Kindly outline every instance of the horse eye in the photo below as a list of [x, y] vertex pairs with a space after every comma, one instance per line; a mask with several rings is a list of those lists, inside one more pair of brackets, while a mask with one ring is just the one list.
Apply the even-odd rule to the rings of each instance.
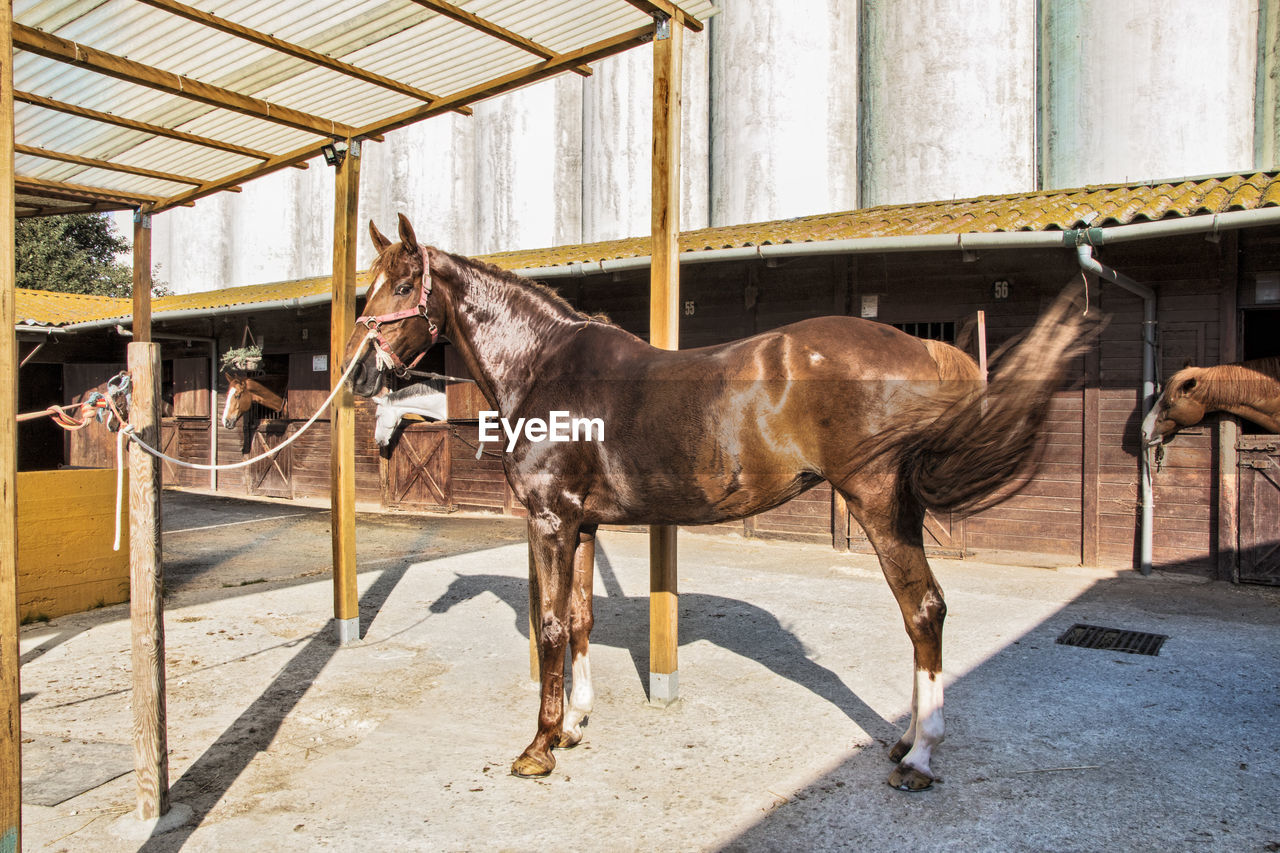
[[394, 290], [395, 295], [401, 296], [409, 294], [413, 287], [412, 283], [407, 283], [405, 284], [397, 285]]

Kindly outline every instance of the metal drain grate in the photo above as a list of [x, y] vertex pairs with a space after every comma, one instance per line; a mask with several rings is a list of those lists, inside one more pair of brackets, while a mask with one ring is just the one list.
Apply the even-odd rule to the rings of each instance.
[[1157, 656], [1162, 645], [1168, 637], [1163, 635], [1096, 626], [1077, 623], [1062, 634], [1055, 642], [1065, 645], [1143, 655]]

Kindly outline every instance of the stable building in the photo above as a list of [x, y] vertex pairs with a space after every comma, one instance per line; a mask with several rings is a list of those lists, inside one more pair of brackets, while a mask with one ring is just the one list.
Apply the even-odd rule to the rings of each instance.
[[[1128, 184], [884, 207], [681, 233], [681, 349], [721, 343], [812, 316], [843, 313], [891, 324], [918, 336], [951, 341], [978, 357], [1019, 336], [1065, 286], [1086, 276], [1090, 309], [1107, 322], [1055, 398], [1044, 465], [1027, 487], [1003, 504], [966, 518], [929, 517], [925, 532], [935, 554], [1009, 552], [1092, 566], [1159, 568], [1262, 583], [1280, 581], [1278, 543], [1280, 523], [1280, 492], [1266, 474], [1277, 466], [1277, 439], [1229, 416], [1214, 416], [1173, 439], [1147, 493], [1138, 441], [1144, 396], [1185, 363], [1205, 365], [1280, 354], [1280, 176], [1258, 172], [1154, 184]], [[329, 280], [322, 278], [159, 298], [153, 304], [153, 337], [163, 343], [165, 395], [173, 401], [161, 431], [166, 453], [191, 462], [236, 461], [282, 442], [313, 414], [328, 392]], [[392, 511], [524, 513], [505, 483], [498, 446], [481, 447], [476, 419], [485, 402], [468, 382], [448, 382], [449, 422], [408, 424], [389, 453], [380, 453], [373, 439], [373, 404], [356, 402], [356, 494], [363, 505]], [[59, 381], [62, 402], [74, 402], [122, 368], [128, 303], [24, 292], [18, 298], [21, 337], [41, 344], [22, 367], [23, 402], [39, 403]], [[641, 338], [649, 334], [649, 238], [488, 255], [483, 259], [550, 284], [583, 312], [601, 312]], [[165, 465], [166, 484], [293, 500], [329, 495], [328, 413], [310, 433], [269, 461], [216, 475]], [[771, 511], [719, 528], [747, 535], [829, 542], [837, 549], [870, 550], [859, 528], [825, 484]], [[263, 346], [267, 371], [287, 375], [287, 407], [279, 413], [260, 408], [231, 431], [216, 423], [221, 392], [212, 360], [251, 336]], [[113, 464], [114, 438], [88, 429], [65, 439], [62, 463], [95, 466]], [[462, 378], [465, 368], [443, 343], [419, 367]], [[50, 451], [31, 438], [19, 458], [47, 462]]]

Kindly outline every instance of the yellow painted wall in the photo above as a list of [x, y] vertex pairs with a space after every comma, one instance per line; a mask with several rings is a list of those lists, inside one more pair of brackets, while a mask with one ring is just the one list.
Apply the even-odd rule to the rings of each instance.
[[17, 473], [18, 598], [20, 618], [26, 621], [42, 616], [53, 617], [129, 600], [128, 497], [126, 471], [121, 549], [113, 552], [116, 485], [115, 469], [82, 469]]

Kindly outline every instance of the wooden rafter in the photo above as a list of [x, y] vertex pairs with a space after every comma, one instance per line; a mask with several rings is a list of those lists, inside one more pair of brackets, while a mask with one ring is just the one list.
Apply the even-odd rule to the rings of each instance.
[[[275, 37], [172, 0], [139, 0], [147, 5], [302, 60], [380, 87], [429, 103], [439, 100], [440, 96], [396, 80], [366, 70], [314, 50]], [[472, 111], [464, 106], [457, 109], [461, 114], [471, 115]]]
[[89, 69], [98, 73], [260, 119], [329, 137], [351, 137], [356, 129], [345, 124], [279, 105], [257, 98], [159, 69], [15, 23], [13, 33], [13, 46], [57, 61]]
[[15, 175], [14, 184], [18, 192], [75, 202], [86, 202], [92, 200], [123, 203], [130, 206], [152, 205], [165, 201], [162, 197], [151, 195], [122, 192], [108, 188], [83, 185], [19, 175]]
[[[560, 56], [556, 52], [527, 38], [442, 0], [412, 0], [418, 4], [458, 22], [471, 27], [544, 59], [554, 59]], [[592, 69], [585, 64], [576, 66], [572, 70], [585, 77], [592, 75]]]
[[[15, 153], [95, 168], [120, 172], [139, 176], [195, 186], [201, 185], [206, 179], [180, 175], [93, 158], [31, 146], [15, 144]], [[240, 187], [228, 187], [232, 191], [239, 191]]]
[[686, 27], [692, 31], [699, 32], [703, 31], [703, 24], [692, 16], [687, 14], [675, 4], [664, 0], [626, 0], [632, 5], [649, 15], [660, 14], [670, 18], [675, 18]]
[[[55, 111], [154, 135], [215, 149], [264, 161], [273, 158], [271, 153], [207, 137], [70, 104], [35, 94], [22, 91], [14, 91], [14, 100]], [[306, 163], [297, 164], [299, 168], [307, 168]]]
[[[350, 138], [372, 139], [379, 135], [452, 110], [455, 106], [473, 103], [555, 75], [570, 67], [599, 60], [652, 40], [654, 26], [650, 25], [619, 34], [550, 60], [546, 60], [488, 82], [452, 95], [433, 105], [424, 105], [354, 131]], [[260, 166], [249, 168], [164, 200], [156, 207], [157, 211], [185, 204], [256, 177], [316, 156], [320, 153], [318, 145], [310, 145], [273, 158]]]

